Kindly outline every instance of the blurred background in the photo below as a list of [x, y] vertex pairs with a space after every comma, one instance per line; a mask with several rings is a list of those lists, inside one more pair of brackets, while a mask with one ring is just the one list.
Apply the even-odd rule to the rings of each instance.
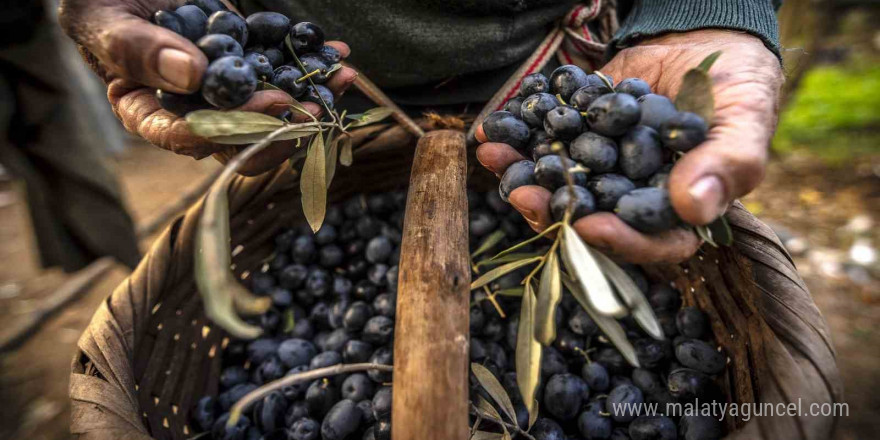
[[[880, 265], [877, 249], [880, 239], [880, 99], [880, 0], [786, 0], [779, 14], [787, 77], [779, 124], [766, 179], [757, 190], [742, 200], [751, 211], [773, 227], [787, 246], [831, 329], [851, 415], [840, 419], [834, 438], [841, 440], [875, 438], [880, 430]], [[0, 323], [0, 403], [0, 438], [59, 439], [69, 438], [68, 373], [77, 340], [100, 302], [129, 272], [128, 267], [103, 258], [75, 272], [41, 269], [24, 185], [0, 167]], [[123, 133], [116, 124], [103, 124], [99, 134], [109, 147], [98, 152], [122, 186], [122, 199], [131, 214], [142, 252], [171, 217], [198, 195], [220, 167], [212, 160], [196, 161], [159, 150]], [[78, 60], [71, 43], [57, 38], [80, 89], [107, 113], [103, 91]]]

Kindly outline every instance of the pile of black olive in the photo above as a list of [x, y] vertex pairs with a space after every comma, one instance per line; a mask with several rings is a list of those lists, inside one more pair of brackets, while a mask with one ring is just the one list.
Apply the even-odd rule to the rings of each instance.
[[[288, 387], [265, 398], [242, 416], [234, 427], [226, 428], [230, 406], [252, 389], [283, 376], [332, 365], [371, 362], [392, 365], [398, 265], [406, 193], [394, 192], [359, 196], [329, 208], [324, 225], [315, 235], [307, 226], [286, 230], [275, 238], [275, 254], [264, 268], [248, 277], [251, 291], [272, 298], [273, 307], [265, 314], [250, 321], [264, 329], [264, 336], [252, 341], [231, 340], [224, 351], [219, 395], [203, 397], [190, 412], [191, 427], [218, 440], [292, 440], [391, 439], [391, 374], [374, 371], [335, 376]], [[724, 369], [727, 360], [715, 347], [705, 314], [693, 307], [681, 307], [680, 294], [665, 284], [650, 284], [637, 266], [625, 268], [648, 297], [668, 338], [662, 341], [653, 340], [628, 319], [622, 320], [642, 366], [634, 370], [601, 334], [588, 314], [566, 292], [556, 314], [557, 338], [552, 346], [544, 347], [538, 398], [540, 414], [529, 434], [537, 440], [592, 439], [671, 439], [704, 440], [720, 438], [724, 429], [714, 417], [665, 415], [664, 403], [723, 399], [712, 377]], [[470, 361], [482, 364], [499, 379], [514, 403], [518, 426], [528, 428], [528, 415], [517, 387], [514, 364], [520, 297], [499, 295], [495, 298], [504, 318], [482, 289], [473, 292], [470, 314]], [[535, 235], [521, 217], [495, 193], [470, 192], [468, 198], [471, 251], [490, 234], [501, 229], [505, 235], [497, 250]], [[661, 403], [656, 415], [626, 413], [614, 407], [616, 403]], [[514, 272], [488, 285], [493, 292], [518, 286], [525, 273]], [[483, 396], [493, 401], [471, 375], [471, 399]], [[499, 426], [483, 419], [480, 430], [501, 432]], [[540, 251], [547, 243], [524, 247], [523, 252]]]

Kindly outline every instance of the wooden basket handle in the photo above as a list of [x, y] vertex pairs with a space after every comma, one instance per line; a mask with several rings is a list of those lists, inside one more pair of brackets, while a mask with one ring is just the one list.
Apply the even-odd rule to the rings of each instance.
[[464, 133], [450, 130], [428, 132], [418, 143], [411, 173], [400, 259], [394, 352], [392, 435], [393, 440], [466, 439], [468, 435], [468, 414], [469, 294], [470, 274], [468, 244], [468, 210], [466, 188], [466, 147]]

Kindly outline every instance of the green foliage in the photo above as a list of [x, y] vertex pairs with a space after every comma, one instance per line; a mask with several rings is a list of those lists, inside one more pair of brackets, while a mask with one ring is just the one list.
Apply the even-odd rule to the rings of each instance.
[[837, 66], [818, 66], [806, 74], [794, 98], [781, 116], [778, 130], [774, 142], [774, 149], [782, 153], [798, 150], [807, 150], [831, 162], [838, 162], [880, 152], [880, 64], [876, 60]]

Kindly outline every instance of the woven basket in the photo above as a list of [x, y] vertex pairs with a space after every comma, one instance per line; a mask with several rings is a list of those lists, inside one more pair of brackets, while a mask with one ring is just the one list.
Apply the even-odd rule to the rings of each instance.
[[[73, 362], [70, 386], [72, 405], [72, 433], [82, 439], [185, 439], [195, 435], [187, 425], [188, 411], [199, 397], [217, 393], [222, 353], [227, 339], [223, 332], [205, 318], [193, 277], [193, 257], [196, 226], [202, 207], [199, 202], [164, 231], [130, 277], [117, 287], [100, 307], [78, 344], [79, 351]], [[716, 338], [732, 359], [729, 367], [719, 379], [731, 402], [800, 403], [805, 411], [811, 404], [840, 402], [841, 383], [827, 326], [789, 257], [772, 231], [736, 203], [728, 213], [735, 237], [735, 245], [717, 250], [705, 245], [695, 257], [680, 265], [645, 268], [652, 279], [671, 282], [682, 291], [686, 304], [698, 306], [709, 314]], [[272, 238], [282, 229], [301, 220], [297, 175], [284, 167], [275, 172], [252, 178], [237, 177], [229, 189], [233, 249], [243, 246], [233, 259], [236, 275], [243, 277], [260, 267], [272, 250]], [[355, 166], [339, 170], [331, 192], [331, 203], [353, 194], [406, 187], [416, 140], [399, 126], [383, 125], [360, 131], [355, 138]], [[729, 424], [730, 439], [821, 439], [830, 437], [835, 421], [834, 417], [794, 417], [757, 417], [742, 425]], [[487, 189], [498, 182], [473, 169], [468, 184]], [[444, 394], [433, 396], [442, 412]], [[396, 334], [406, 333], [406, 328], [398, 328]], [[395, 369], [401, 360], [395, 356]]]

